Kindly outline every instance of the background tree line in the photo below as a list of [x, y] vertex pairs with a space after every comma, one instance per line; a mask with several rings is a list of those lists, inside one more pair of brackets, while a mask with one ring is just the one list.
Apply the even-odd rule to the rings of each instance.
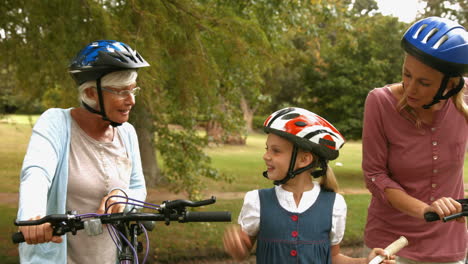
[[[145, 175], [149, 186], [166, 181], [196, 197], [206, 178], [220, 179], [225, 178], [210, 166], [210, 159], [202, 150], [209, 143], [244, 144], [248, 132], [260, 125], [266, 115], [282, 107], [292, 105], [307, 108], [325, 117], [339, 128], [347, 139], [360, 139], [364, 99], [370, 89], [399, 81], [403, 54], [399, 46], [400, 39], [408, 25], [394, 18], [378, 14], [375, 0], [236, 0], [41, 0], [3, 0], [0, 9], [0, 95], [1, 113], [40, 113], [50, 107], [78, 107], [76, 87], [67, 72], [68, 63], [77, 51], [93, 40], [112, 39], [124, 42], [140, 52], [152, 67], [140, 70], [139, 85], [145, 91], [138, 98], [131, 120], [138, 132]], [[468, 26], [467, 1], [445, 0], [426, 0], [427, 6], [422, 16], [437, 15], [452, 18]], [[207, 132], [201, 136], [197, 132], [201, 127]], [[156, 155], [160, 155], [161, 164], [156, 163]]]

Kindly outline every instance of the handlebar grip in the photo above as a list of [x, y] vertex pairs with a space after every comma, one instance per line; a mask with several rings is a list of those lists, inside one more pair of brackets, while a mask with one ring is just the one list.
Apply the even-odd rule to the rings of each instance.
[[12, 242], [16, 244], [19, 243], [25, 242], [25, 239], [22, 233], [23, 232], [17, 232], [12, 235]]
[[188, 212], [187, 211], [184, 219], [184, 222], [231, 222], [231, 212], [192, 212]]
[[74, 217], [73, 215], [61, 214], [54, 214], [50, 215], [47, 215], [42, 218], [35, 220], [26, 220], [18, 221], [20, 220], [15, 220], [14, 224], [17, 226], [27, 226], [38, 225], [46, 223], [58, 223], [62, 221], [66, 221], [69, 220]]
[[431, 222], [435, 221], [440, 220], [440, 218], [438, 214], [434, 212], [426, 212], [424, 215], [424, 219], [425, 217], [426, 222]]
[[454, 214], [444, 217], [441, 219], [440, 218], [435, 212], [428, 212], [424, 214], [424, 217], [427, 222], [438, 221], [436, 220], [443, 220], [441, 221], [446, 222], [455, 219], [459, 217], [465, 216], [465, 213], [463, 212]]

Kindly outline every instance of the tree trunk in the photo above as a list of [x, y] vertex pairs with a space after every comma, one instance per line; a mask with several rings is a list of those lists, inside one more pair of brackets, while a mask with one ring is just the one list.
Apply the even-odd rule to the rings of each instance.
[[154, 146], [154, 131], [152, 131], [152, 125], [147, 123], [153, 119], [149, 117], [149, 113], [144, 109], [143, 104], [135, 108], [134, 111], [133, 116], [137, 116], [134, 119], [134, 124], [138, 137], [142, 165], [147, 187], [155, 187], [158, 183], [162, 182], [164, 178], [159, 169], [157, 162], [156, 152]]
[[243, 116], [246, 123], [246, 128], [248, 133], [253, 132], [253, 120], [255, 109], [250, 109], [247, 100], [243, 97], [242, 97], [240, 102], [242, 111], [243, 112]]
[[237, 132], [233, 132], [232, 134], [226, 134], [225, 130], [224, 130], [219, 122], [213, 120], [209, 120], [206, 127], [206, 132], [210, 143], [220, 144], [237, 145], [245, 145], [246, 143], [246, 138], [241, 135], [241, 134]]
[[219, 122], [213, 120], [209, 120], [206, 126], [206, 132], [208, 137], [208, 141], [211, 143], [222, 144], [223, 142], [224, 144], [223, 139], [224, 130]]

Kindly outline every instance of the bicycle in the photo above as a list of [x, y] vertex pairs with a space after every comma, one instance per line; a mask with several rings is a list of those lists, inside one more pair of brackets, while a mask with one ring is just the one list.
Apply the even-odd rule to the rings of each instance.
[[446, 222], [455, 219], [459, 217], [468, 216], [468, 199], [459, 199], [455, 201], [459, 202], [462, 206], [462, 211], [459, 213], [454, 214], [444, 217], [441, 219], [440, 219], [439, 215], [434, 212], [429, 212], [425, 213], [424, 217], [427, 222], [437, 221], [438, 220], [443, 220], [441, 221]]
[[[76, 212], [67, 212], [67, 214], [55, 214], [47, 215], [38, 220], [20, 221], [15, 220], [14, 224], [17, 226], [23, 226], [38, 225], [46, 223], [50, 223], [53, 230], [53, 236], [60, 236], [69, 232], [75, 235], [77, 231], [85, 229], [88, 235], [92, 236], [101, 234], [103, 231], [103, 225], [107, 225], [108, 231], [118, 249], [118, 260], [120, 264], [139, 264], [138, 253], [143, 252], [143, 244], [138, 241], [138, 236], [145, 233], [146, 241], [146, 251], [142, 263], [145, 263], [149, 252], [149, 240], [147, 231], [152, 231], [155, 225], [155, 221], [164, 221], [167, 226], [172, 221], [178, 221], [179, 223], [196, 222], [231, 222], [231, 213], [226, 211], [214, 212], [197, 212], [187, 211], [187, 207], [197, 207], [216, 203], [216, 198], [213, 196], [209, 199], [199, 201], [181, 200], [165, 201], [160, 205], [153, 204], [129, 198], [125, 196], [114, 195], [107, 198], [122, 198], [128, 200], [125, 202], [115, 202], [106, 206], [105, 213], [112, 205], [119, 204], [126, 204], [126, 208], [123, 213], [101, 214], [92, 213], [82, 214], [76, 214]], [[18, 243], [25, 242], [24, 236], [21, 232], [17, 232], [12, 235], [12, 243]], [[141, 207], [159, 211], [157, 213], [152, 213], [138, 212]]]

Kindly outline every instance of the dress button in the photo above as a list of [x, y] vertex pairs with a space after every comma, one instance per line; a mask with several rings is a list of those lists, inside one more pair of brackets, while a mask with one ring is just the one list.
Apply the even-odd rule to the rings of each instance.
[[437, 169], [433, 169], [433, 172], [434, 174], [439, 172], [438, 171]]
[[437, 141], [433, 141], [432, 144], [433, 146], [437, 146], [438, 142]]
[[434, 201], [434, 197], [430, 197], [430, 200], [433, 201]]
[[297, 251], [295, 250], [291, 250], [290, 253], [291, 256], [297, 256]]
[[292, 215], [291, 218], [292, 221], [298, 221], [298, 216], [296, 215]]
[[437, 154], [436, 156], [435, 154], [433, 157], [434, 160], [437, 160], [438, 158]]
[[298, 232], [296, 231], [292, 231], [291, 233], [292, 237], [297, 237], [298, 236]]
[[434, 127], [430, 129], [432, 130], [430, 131], [434, 131], [433, 132], [437, 129]]
[[437, 184], [432, 184], [432, 188], [436, 188], [437, 186]]

